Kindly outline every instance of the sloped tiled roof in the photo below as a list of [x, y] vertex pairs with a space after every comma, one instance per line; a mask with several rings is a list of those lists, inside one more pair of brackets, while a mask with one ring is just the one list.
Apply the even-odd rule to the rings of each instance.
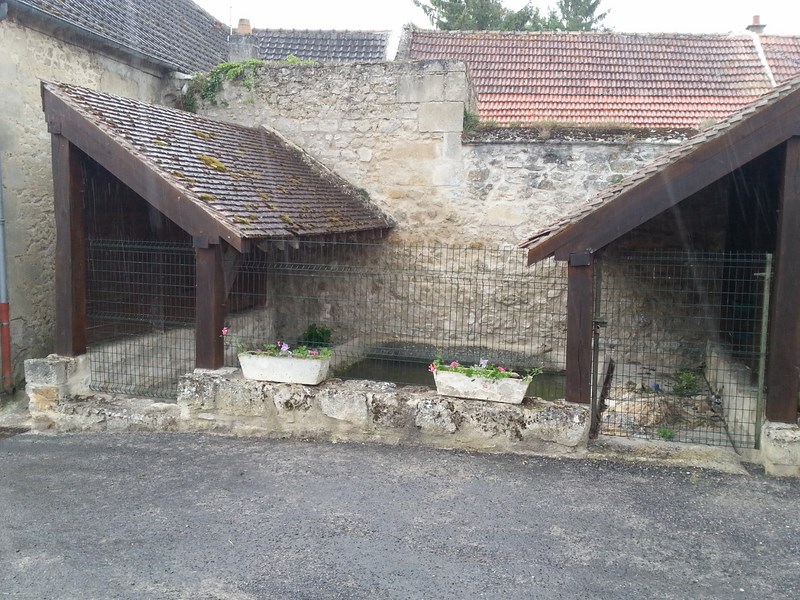
[[[702, 146], [726, 135], [734, 128], [740, 125], [745, 126], [745, 121], [768, 107], [774, 105], [791, 94], [800, 95], [800, 76], [782, 84], [741, 110], [730, 116], [724, 121], [700, 133], [664, 154], [646, 166], [621, 180], [618, 184], [608, 187], [582, 206], [548, 226], [538, 231], [518, 245], [522, 248], [531, 249], [541, 245], [616, 201], [622, 196], [655, 177], [660, 175], [669, 167], [685, 157], [689, 160]], [[800, 124], [800, 117], [796, 123], [787, 123], [779, 122], [774, 125], [778, 130], [784, 130], [787, 138]], [[795, 104], [800, 107], [800, 98]]]
[[762, 35], [760, 39], [765, 56], [774, 74], [775, 79], [779, 83], [800, 75], [800, 36], [782, 36]]
[[154, 0], [142, 1], [120, 0], [11, 0], [12, 5], [16, 4], [22, 10], [71, 25], [92, 36], [96, 36], [111, 44], [137, 52], [156, 62], [185, 73], [206, 70], [228, 59], [227, 27], [189, 0]]
[[287, 56], [292, 55], [299, 59], [326, 62], [380, 62], [386, 60], [390, 32], [386, 31], [297, 30], [270, 29], [254, 29], [252, 34], [258, 41], [258, 58], [269, 61], [277, 61], [286, 60]]
[[[407, 31], [398, 58], [423, 59], [455, 58], [467, 62], [478, 96], [480, 117], [503, 124], [553, 121], [582, 124], [615, 123], [640, 127], [680, 127], [697, 128], [705, 121], [723, 119], [770, 90], [772, 86], [767, 71], [760, 58], [753, 35], [630, 34], [586, 32], [503, 32], [435, 31], [411, 29]], [[782, 38], [780, 43], [767, 36], [767, 58], [776, 61], [776, 78], [780, 81], [791, 75], [789, 66], [797, 55], [795, 47], [800, 38]]]
[[156, 172], [217, 221], [222, 221], [241, 238], [285, 238], [327, 235], [388, 229], [390, 221], [351, 186], [275, 134], [261, 128], [249, 128], [200, 117], [191, 113], [156, 105], [152, 105], [71, 85], [43, 83], [43, 91], [53, 95], [127, 149], [146, 168]]

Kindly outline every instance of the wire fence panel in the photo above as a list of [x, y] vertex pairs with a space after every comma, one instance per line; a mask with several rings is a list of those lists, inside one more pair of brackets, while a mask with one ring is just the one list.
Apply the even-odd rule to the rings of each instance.
[[[229, 300], [230, 309], [227, 323], [234, 337], [251, 346], [282, 341], [301, 344], [310, 325], [331, 329], [335, 371], [338, 377], [374, 379], [406, 384], [434, 385], [426, 366], [437, 355], [471, 365], [486, 357], [492, 362], [520, 369], [540, 367], [555, 375], [539, 378], [534, 394], [563, 398], [563, 372], [565, 356], [566, 279], [564, 267], [551, 261], [526, 268], [524, 252], [513, 248], [468, 248], [437, 245], [328, 243], [303, 243], [298, 247], [254, 252], [242, 258]], [[236, 365], [235, 348], [227, 349], [226, 364]]]
[[768, 303], [771, 262], [769, 255], [668, 252], [645, 252], [604, 258], [601, 264], [599, 313], [595, 319], [607, 322], [600, 334], [600, 380], [610, 373], [610, 384], [602, 400], [601, 433], [751, 448], [757, 447], [762, 411]]
[[91, 366], [91, 388], [98, 391], [143, 395], [168, 398], [176, 397], [178, 377], [194, 369], [195, 356], [194, 323], [195, 297], [195, 262], [193, 249], [190, 245], [94, 239], [89, 242], [87, 315], [88, 325], [88, 353]]

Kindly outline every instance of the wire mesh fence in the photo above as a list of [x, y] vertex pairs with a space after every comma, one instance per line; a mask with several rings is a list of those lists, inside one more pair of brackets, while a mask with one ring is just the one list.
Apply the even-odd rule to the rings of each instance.
[[601, 404], [601, 433], [751, 448], [756, 447], [761, 422], [771, 266], [770, 255], [669, 252], [644, 252], [603, 258], [599, 272], [599, 292], [596, 321], [607, 325], [601, 329], [599, 353], [600, 377], [607, 380]]
[[91, 368], [91, 388], [100, 391], [170, 398], [176, 396], [178, 377], [194, 369], [195, 345], [194, 334], [195, 274], [194, 252], [191, 245], [94, 239], [89, 242], [87, 311], [88, 333], [88, 352]]
[[[250, 347], [284, 341], [292, 344], [314, 342], [332, 346], [335, 376], [433, 386], [427, 364], [436, 356], [470, 365], [484, 358], [515, 369], [542, 368], [546, 374], [535, 378], [527, 394], [550, 399], [563, 398], [566, 355], [566, 271], [563, 264], [548, 260], [527, 268], [524, 253], [514, 248], [463, 248], [440, 245], [327, 243], [304, 242], [293, 247], [273, 245], [237, 257], [230, 271], [227, 324], [233, 338]], [[607, 378], [601, 397], [601, 433], [745, 447], [757, 446], [761, 415], [771, 263], [769, 255], [649, 253], [604, 257], [597, 270], [596, 322], [605, 324], [597, 339], [598, 384]], [[194, 251], [189, 245], [92, 240], [89, 255], [89, 349], [93, 390], [174, 398], [179, 377], [194, 368]], [[226, 346], [225, 364], [238, 367], [235, 345]]]
[[[528, 269], [523, 252], [513, 248], [466, 248], [440, 245], [321, 243], [305, 243], [295, 248], [272, 248], [243, 256], [229, 300], [228, 326], [236, 339], [252, 346], [277, 342], [307, 343], [310, 331], [330, 329], [334, 369], [338, 377], [390, 381], [402, 384], [434, 385], [427, 366], [437, 355], [469, 365], [483, 359], [522, 370], [539, 366], [548, 373], [535, 379], [530, 393], [542, 397], [562, 397], [565, 353], [566, 280], [563, 266], [549, 261]], [[235, 348], [227, 349], [226, 364], [236, 365]]]

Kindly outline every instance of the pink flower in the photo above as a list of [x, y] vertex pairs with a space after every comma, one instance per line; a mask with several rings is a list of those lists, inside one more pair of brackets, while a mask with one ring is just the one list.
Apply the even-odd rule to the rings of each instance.
[[502, 366], [498, 367], [498, 371], [501, 372], [501, 373], [506, 371], [507, 370], [503, 367]]
[[319, 354], [319, 351], [315, 349], [311, 349], [307, 351], [309, 355], [315, 356]]
[[222, 336], [227, 336], [229, 332], [229, 328], [226, 326], [222, 328], [221, 332]]
[[458, 367], [459, 365], [457, 361], [452, 361], [449, 366], [452, 367]]
[[431, 363], [428, 368], [429, 372], [433, 373], [436, 372], [436, 367], [434, 363]]

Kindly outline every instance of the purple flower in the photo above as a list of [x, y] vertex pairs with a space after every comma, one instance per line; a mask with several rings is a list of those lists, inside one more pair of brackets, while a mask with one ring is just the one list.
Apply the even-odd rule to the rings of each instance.
[[289, 346], [288, 344], [284, 342], [280, 347], [280, 351], [283, 352], [285, 352], [289, 350]]
[[489, 361], [488, 359], [481, 359], [480, 362], [480, 367], [483, 368], [487, 368]]

